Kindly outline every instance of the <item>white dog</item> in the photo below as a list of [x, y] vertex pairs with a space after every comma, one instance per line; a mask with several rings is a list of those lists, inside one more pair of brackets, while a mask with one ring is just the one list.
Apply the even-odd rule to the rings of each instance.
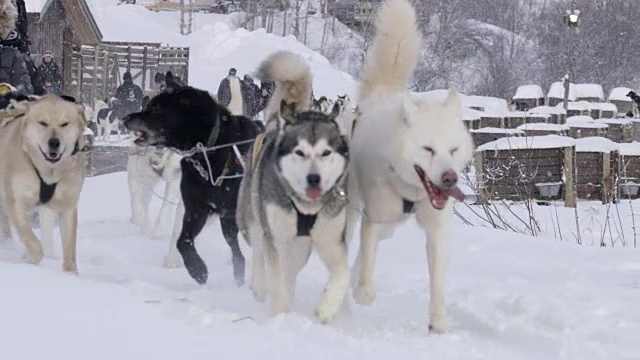
[[[182, 266], [182, 260], [177, 251], [176, 242], [180, 232], [184, 211], [180, 191], [181, 171], [180, 164], [181, 156], [167, 149], [163, 150], [148, 149], [139, 153], [135, 153], [129, 156], [127, 168], [128, 172], [128, 181], [131, 198], [132, 217], [131, 222], [142, 227], [144, 232], [155, 238], [171, 237], [171, 243], [168, 254], [164, 261], [164, 266], [169, 268]], [[150, 221], [149, 208], [151, 199], [154, 194], [154, 188], [161, 179], [166, 182], [162, 205], [158, 216], [153, 226]], [[171, 219], [171, 213], [175, 207], [175, 217]]]
[[444, 286], [452, 202], [450, 196], [462, 200], [462, 192], [457, 188], [458, 175], [472, 156], [473, 148], [471, 138], [461, 119], [462, 102], [456, 91], [451, 91], [444, 102], [428, 102], [415, 97], [405, 88], [415, 68], [419, 55], [421, 36], [416, 24], [415, 10], [408, 0], [388, 0], [381, 6], [377, 20], [377, 32], [368, 53], [361, 77], [358, 103], [359, 117], [351, 142], [351, 168], [348, 191], [353, 206], [362, 211], [361, 244], [355, 267], [354, 296], [357, 303], [365, 305], [371, 304], [375, 298], [373, 275], [378, 241], [388, 236], [399, 223], [413, 215], [426, 233], [428, 262], [430, 281], [430, 332], [440, 333], [446, 331], [446, 318], [444, 304]]

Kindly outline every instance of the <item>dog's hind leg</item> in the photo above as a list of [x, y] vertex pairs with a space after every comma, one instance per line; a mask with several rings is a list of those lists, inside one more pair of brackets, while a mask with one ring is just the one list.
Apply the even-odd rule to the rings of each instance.
[[208, 276], [208, 270], [206, 265], [197, 252], [194, 241], [206, 224], [210, 211], [207, 206], [193, 201], [193, 199], [183, 198], [185, 205], [185, 213], [183, 220], [182, 229], [177, 241], [177, 248], [181, 255], [185, 266], [191, 277], [199, 284], [203, 285], [207, 282]]
[[233, 272], [235, 281], [238, 287], [244, 286], [245, 276], [245, 259], [239, 246], [238, 237], [239, 229], [235, 217], [220, 216], [220, 222], [224, 238], [227, 242], [231, 250], [232, 254]]
[[57, 212], [53, 210], [43, 206], [38, 209], [40, 221], [41, 240], [45, 257], [52, 259], [56, 258], [54, 247], [54, 239], [53, 241], [55, 223]]
[[72, 209], [60, 212], [60, 232], [62, 241], [63, 259], [63, 271], [75, 274], [77, 274], [76, 252], [77, 238], [77, 223], [78, 217], [77, 208]]
[[162, 238], [171, 232], [170, 224], [172, 224], [171, 217], [172, 209], [174, 205], [179, 203], [180, 199], [180, 179], [170, 179], [166, 184], [162, 205], [153, 230], [152, 237], [155, 238]]

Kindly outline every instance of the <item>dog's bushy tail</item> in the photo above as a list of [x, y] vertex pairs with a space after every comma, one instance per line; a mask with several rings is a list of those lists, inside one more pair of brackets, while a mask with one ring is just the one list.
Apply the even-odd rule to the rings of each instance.
[[296, 113], [310, 110], [311, 105], [312, 89], [312, 75], [309, 67], [303, 58], [296, 54], [289, 51], [278, 51], [267, 57], [259, 66], [254, 77], [264, 81], [272, 81], [276, 83], [276, 88], [265, 111], [265, 119], [268, 124], [272, 119], [280, 111], [280, 105], [282, 100], [295, 107]]
[[386, 0], [381, 6], [378, 12], [376, 22], [376, 32], [373, 42], [368, 51], [366, 59], [361, 75], [359, 91], [359, 103], [369, 98], [373, 92], [379, 90], [391, 92], [398, 92], [404, 90], [413, 73], [417, 63], [422, 39], [421, 33], [417, 27], [415, 10], [409, 0]]

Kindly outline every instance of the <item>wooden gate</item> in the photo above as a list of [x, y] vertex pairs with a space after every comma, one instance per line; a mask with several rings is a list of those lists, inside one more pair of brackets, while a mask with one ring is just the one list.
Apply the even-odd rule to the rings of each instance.
[[168, 47], [155, 43], [111, 43], [102, 43], [97, 46], [83, 46], [74, 48], [71, 67], [71, 86], [72, 92], [86, 103], [93, 106], [96, 98], [102, 100], [114, 95], [116, 89], [121, 83], [121, 76], [128, 70], [132, 75], [133, 81], [140, 86], [145, 94], [151, 94], [158, 90], [158, 86], [154, 81], [155, 74], [159, 72], [163, 73], [170, 70], [188, 85], [189, 48]]

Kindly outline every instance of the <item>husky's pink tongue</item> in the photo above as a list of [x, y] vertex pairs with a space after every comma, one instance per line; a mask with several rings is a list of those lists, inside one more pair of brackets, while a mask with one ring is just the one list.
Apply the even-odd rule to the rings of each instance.
[[308, 187], [306, 191], [306, 195], [309, 199], [314, 200], [315, 200], [321, 197], [322, 193], [322, 192], [321, 188], [317, 187]]
[[449, 189], [449, 196], [450, 196], [456, 199], [461, 202], [464, 201], [465, 197], [464, 193], [460, 190], [460, 188], [456, 186], [456, 187]]

